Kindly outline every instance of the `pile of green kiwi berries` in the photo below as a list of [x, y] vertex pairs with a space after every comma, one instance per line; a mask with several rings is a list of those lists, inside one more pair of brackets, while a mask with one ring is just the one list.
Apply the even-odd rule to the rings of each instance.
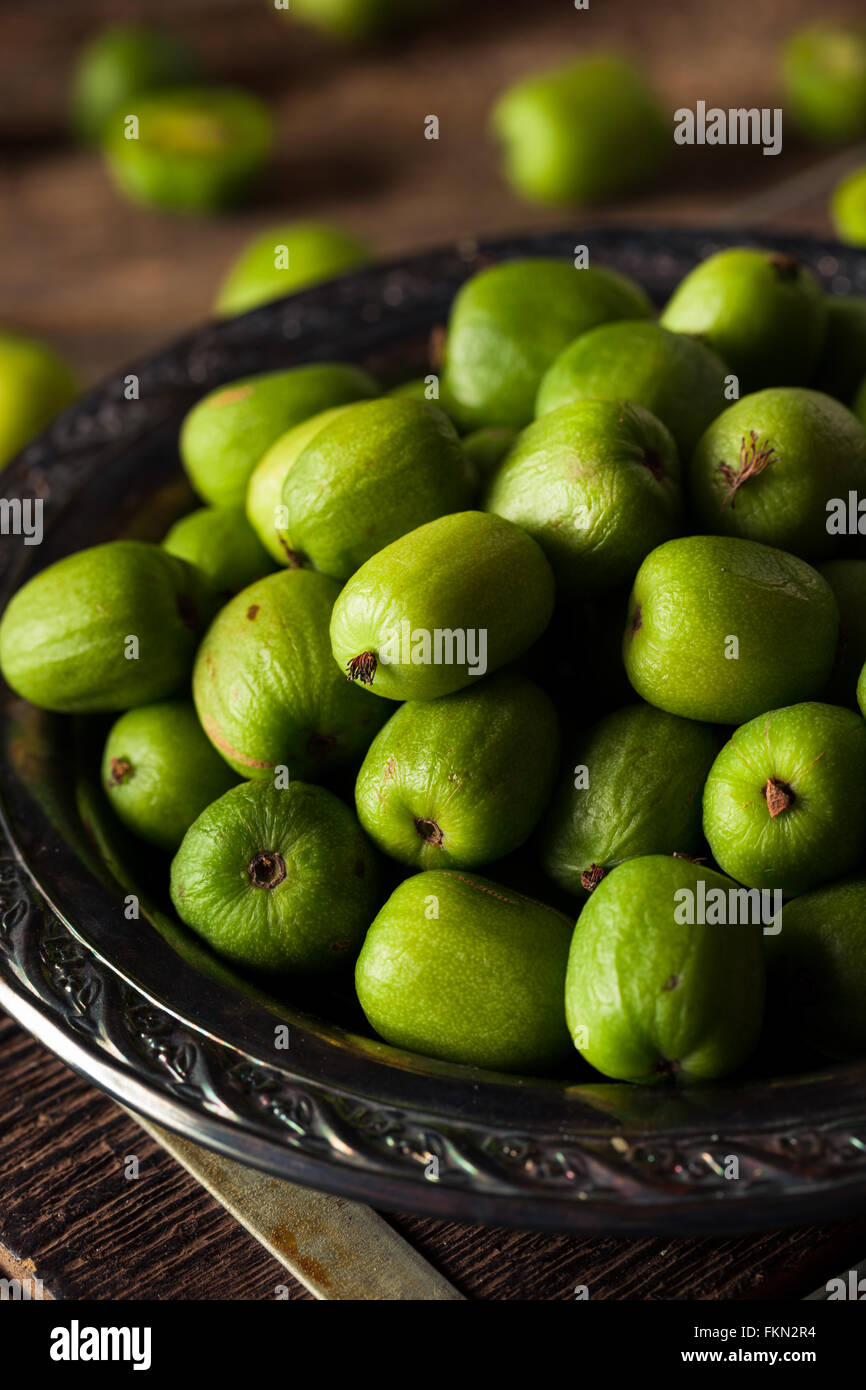
[[161, 545], [122, 539], [71, 555], [37, 574], [13, 598], [0, 623], [0, 667], [16, 694], [48, 710], [111, 716], [100, 773], [105, 795], [123, 824], [172, 857], [164, 879], [179, 918], [222, 956], [289, 989], [293, 974], [353, 969], [358, 999], [374, 1031], [395, 1046], [474, 1067], [557, 1075], [577, 1050], [603, 1076], [642, 1083], [716, 1079], [743, 1065], [767, 1029], [835, 1059], [866, 1055], [866, 390], [866, 300], [828, 300], [809, 271], [785, 255], [743, 246], [712, 255], [685, 277], [658, 318], [641, 287], [611, 270], [542, 258], [493, 264], [466, 282], [451, 307], [442, 372], [387, 390], [352, 363], [317, 363], [232, 381], [200, 399], [183, 422], [179, 455], [203, 505], [174, 525]]

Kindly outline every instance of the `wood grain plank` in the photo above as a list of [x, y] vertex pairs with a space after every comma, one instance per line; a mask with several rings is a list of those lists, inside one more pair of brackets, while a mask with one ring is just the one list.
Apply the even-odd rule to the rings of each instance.
[[[94, 1299], [270, 1299], [278, 1285], [289, 1285], [293, 1299], [312, 1297], [171, 1158], [111, 1102], [27, 1036], [5, 1016], [0, 1016], [0, 1244], [15, 1258], [32, 1260], [33, 1270], [54, 1297]], [[139, 1160], [139, 1178], [123, 1176], [130, 1156]]]
[[[29, 1260], [51, 1296], [105, 1299], [272, 1299], [279, 1285], [288, 1286], [292, 1299], [311, 1296], [117, 1106], [70, 1070], [0, 1014], [0, 1246], [17, 1260]], [[866, 1222], [725, 1240], [589, 1239], [464, 1225], [388, 1213], [385, 1218], [467, 1298], [479, 1300], [573, 1300], [578, 1285], [587, 1285], [591, 1299], [674, 1299], [799, 1298], [862, 1257], [866, 1244]], [[124, 1179], [124, 1163], [132, 1155], [140, 1161], [140, 1178]]]

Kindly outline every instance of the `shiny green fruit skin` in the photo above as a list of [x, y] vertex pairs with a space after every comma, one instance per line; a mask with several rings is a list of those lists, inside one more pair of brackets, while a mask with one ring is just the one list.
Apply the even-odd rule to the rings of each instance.
[[705, 259], [680, 282], [662, 313], [660, 323], [672, 331], [697, 337], [719, 355], [738, 378], [740, 394], [774, 386], [805, 385], [816, 365], [823, 343], [826, 324], [826, 300], [814, 275], [787, 255], [748, 248], [731, 248]]
[[[136, 203], [179, 213], [210, 213], [241, 202], [261, 174], [271, 150], [273, 135], [271, 118], [264, 104], [250, 93], [234, 88], [183, 87], [136, 95], [129, 112], [120, 108], [109, 118], [103, 133], [103, 148], [110, 173], [118, 189]], [[127, 117], [132, 115], [138, 118], [138, 137], [128, 138]]]
[[794, 387], [769, 389], [744, 397], [729, 407], [708, 427], [694, 451], [689, 472], [689, 489], [696, 518], [702, 531], [745, 538], [789, 551], [811, 561], [830, 558], [850, 542], [828, 531], [828, 503], [841, 498], [847, 508], [849, 489], [866, 496], [866, 431], [851, 411], [831, 397], [817, 391]]
[[863, 666], [866, 661], [866, 560], [844, 559], [829, 562], [818, 567], [819, 572], [833, 590], [840, 613], [840, 623], [835, 662], [828, 682], [820, 694], [825, 702], [857, 708], [857, 684]]
[[644, 704], [628, 706], [602, 718], [579, 740], [539, 833], [543, 869], [566, 891], [582, 897], [589, 891], [581, 879], [594, 865], [608, 871], [624, 860], [655, 854], [699, 855], [702, 845], [702, 794], [706, 776], [719, 748], [720, 736], [713, 726], [684, 719]]
[[341, 580], [348, 580], [371, 556], [400, 537], [445, 514], [462, 510], [471, 501], [467, 467], [457, 433], [445, 414], [435, 406], [406, 399], [385, 398], [353, 404], [321, 428], [288, 468], [281, 493], [286, 546], [299, 560]]
[[664, 162], [670, 151], [670, 133], [658, 102], [636, 67], [617, 57], [596, 56], [524, 80], [509, 88], [500, 98], [492, 113], [492, 128], [503, 144], [506, 178], [517, 193], [533, 202], [558, 206], [576, 206], [594, 203], [648, 182]]
[[547, 800], [556, 770], [559, 741], [557, 716], [549, 698], [537, 685], [517, 674], [505, 671], [471, 688], [431, 701], [411, 701], [402, 705], [374, 739], [361, 767], [355, 788], [356, 808], [361, 824], [380, 849], [395, 859], [418, 869], [474, 868], [511, 853], [530, 836]]
[[105, 744], [101, 770], [102, 782], [111, 806], [121, 821], [136, 835], [165, 850], [176, 851], [190, 825], [206, 807], [236, 784], [237, 778], [205, 737], [191, 702], [175, 699], [126, 711], [112, 726]]
[[171, 867], [171, 897], [178, 915], [218, 953], [243, 966], [274, 973], [327, 971], [353, 959], [375, 908], [378, 875], [374, 854], [350, 810], [332, 792], [295, 780], [283, 790], [265, 782], [240, 784], [210, 805], [189, 828]]
[[696, 536], [669, 541], [652, 552], [640, 567], [629, 602], [622, 650], [626, 671], [634, 690], [652, 705], [683, 717], [717, 723], [741, 724], [770, 708], [807, 700], [820, 692], [833, 667], [839, 623], [838, 610], [831, 588], [815, 569], [793, 555], [747, 540], [725, 537]]
[[340, 674], [329, 652], [328, 625], [340, 584], [323, 574], [297, 568], [271, 575], [244, 589], [221, 610], [207, 631], [197, 655], [193, 677], [193, 694], [198, 716], [207, 735], [232, 769], [250, 780], [273, 779], [275, 768], [288, 767], [290, 776], [321, 781], [335, 768], [359, 759], [388, 714], [388, 706], [369, 700]]
[[866, 1012], [863, 1001], [866, 996], [866, 877], [844, 879], [796, 898], [783, 907], [781, 932], [766, 938], [769, 998], [784, 1033], [834, 1059], [852, 1059], [866, 1057]]
[[220, 289], [214, 310], [219, 316], [230, 316], [244, 313], [260, 305], [349, 272], [370, 262], [370, 252], [360, 240], [336, 228], [316, 223], [293, 222], [274, 227], [260, 234], [247, 244], [230, 269]]
[[543, 416], [563, 406], [591, 398], [626, 400], [645, 408], [663, 422], [673, 436], [682, 458], [686, 459], [705, 428], [725, 406], [725, 366], [719, 357], [701, 342], [670, 332], [655, 322], [621, 321], [592, 329], [565, 348], [548, 369], [539, 387], [535, 415]]
[[273, 569], [271, 559], [255, 534], [241, 509], [206, 507], [197, 510], [175, 523], [161, 543], [166, 551], [196, 566], [216, 592], [232, 594]]
[[126, 115], [135, 110], [135, 101], [145, 93], [179, 86], [196, 79], [198, 66], [192, 53], [172, 34], [151, 29], [122, 25], [103, 30], [85, 49], [78, 60], [72, 92], [72, 121], [80, 138], [90, 143], [98, 142], [109, 120], [123, 103], [127, 105]]
[[824, 344], [812, 381], [814, 388], [838, 398], [844, 405], [851, 405], [861, 383], [866, 377], [866, 296], [828, 297], [826, 301], [827, 311]]
[[486, 508], [522, 526], [542, 546], [563, 592], [580, 595], [629, 583], [647, 552], [679, 532], [682, 509], [679, 460], [674, 442], [667, 428], [644, 408], [625, 401], [583, 400], [548, 413], [524, 430], [494, 477], [486, 499]]
[[505, 425], [519, 430], [531, 421], [539, 381], [559, 353], [580, 334], [610, 320], [648, 317], [653, 310], [642, 289], [616, 272], [601, 268], [576, 269], [569, 261], [539, 258], [508, 262], [485, 269], [468, 280], [454, 300], [449, 321], [441, 402], [460, 430], [469, 431], [488, 425]]
[[[768, 711], [738, 728], [718, 756], [708, 776], [704, 792], [703, 830], [719, 867], [747, 886], [779, 891], [788, 898], [853, 870], [863, 860], [866, 841], [866, 725], [854, 711], [813, 701]], [[790, 803], [774, 812], [773, 792], [779, 785]]]
[[372, 1028], [391, 1045], [448, 1061], [502, 1071], [541, 1074], [556, 1066], [569, 1053], [562, 998], [571, 929], [570, 922], [552, 909], [486, 879], [467, 873], [446, 870], [424, 872], [403, 881], [384, 905], [370, 927], [356, 965], [355, 980], [359, 1001]]
[[571, 1034], [583, 1057], [607, 1077], [641, 1084], [705, 1081], [725, 1076], [744, 1062], [757, 1042], [763, 1014], [764, 978], [761, 926], [676, 922], [677, 894], [687, 890], [697, 896], [699, 879], [710, 889], [728, 892], [736, 886], [721, 874], [683, 859], [653, 855], [621, 863], [599, 884], [580, 915], [572, 941], [566, 984], [566, 1016]]
[[819, 141], [843, 141], [856, 140], [866, 133], [866, 29], [862, 26], [834, 24], [818, 24], [796, 31], [787, 42], [783, 56], [783, 78], [786, 113], [790, 110], [801, 129], [810, 137]]
[[192, 485], [204, 500], [219, 506], [243, 506], [250, 477], [267, 450], [289, 429], [329, 408], [377, 395], [378, 387], [368, 373], [350, 364], [318, 363], [245, 378], [217, 388], [197, 403], [184, 419], [180, 437], [181, 458]]
[[[389, 699], [431, 700], [463, 688], [521, 655], [542, 632], [551, 617], [554, 601], [553, 574], [538, 544], [517, 526], [494, 514], [470, 511], [444, 516], [400, 538], [368, 560], [347, 583], [334, 606], [331, 627], [332, 654], [340, 672], [349, 674], [366, 690]], [[452, 633], [464, 634], [466, 661], [447, 660], [462, 653], [449, 640]], [[435, 632], [443, 633], [436, 662]]]
[[862, 166], [841, 181], [834, 191], [831, 203], [831, 213], [836, 232], [841, 240], [855, 246], [866, 246], [866, 166]]
[[8, 332], [0, 332], [0, 469], [12, 458], [60, 411], [76, 398], [78, 390], [75, 378], [61, 358], [46, 344], [26, 336]]
[[[17, 693], [41, 708], [68, 713], [115, 711], [150, 704], [177, 694], [188, 680], [201, 626], [207, 619], [213, 601], [208, 588], [195, 569], [155, 545], [137, 541], [114, 541], [72, 554], [37, 574], [14, 595], [0, 622], [0, 668], [7, 682]], [[138, 655], [134, 654], [133, 638], [137, 639]]]
[[329, 410], [324, 410], [286, 431], [270, 447], [253, 470], [246, 491], [246, 516], [253, 530], [270, 556], [282, 566], [296, 565], [296, 558], [290, 548], [283, 523], [282, 490], [289, 470], [295, 461], [323, 427], [349, 407], [337, 406]]

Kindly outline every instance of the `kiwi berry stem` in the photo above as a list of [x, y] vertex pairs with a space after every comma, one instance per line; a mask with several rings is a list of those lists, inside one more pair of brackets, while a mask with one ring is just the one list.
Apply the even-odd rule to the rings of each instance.
[[775, 777], [770, 777], [762, 789], [770, 817], [774, 818], [789, 808], [795, 800], [795, 793], [789, 784]]
[[359, 680], [363, 685], [372, 685], [377, 666], [377, 659], [374, 653], [370, 651], [365, 651], [351, 659], [347, 664], [348, 680], [353, 681]]
[[270, 890], [276, 887], [285, 880], [287, 873], [285, 861], [279, 851], [259, 851], [249, 863], [248, 870], [249, 879], [253, 886]]

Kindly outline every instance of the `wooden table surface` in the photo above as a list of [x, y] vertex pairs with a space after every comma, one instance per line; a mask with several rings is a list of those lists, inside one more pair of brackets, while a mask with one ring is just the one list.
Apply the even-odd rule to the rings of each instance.
[[[812, 0], [732, 0], [720, 7], [697, 0], [591, 0], [589, 11], [576, 11], [568, 0], [457, 0], [452, 11], [398, 45], [348, 49], [276, 16], [267, 0], [79, 0], [6, 0], [0, 14], [0, 324], [43, 335], [65, 352], [88, 384], [206, 318], [220, 278], [245, 239], [277, 220], [312, 217], [336, 222], [366, 237], [385, 256], [464, 236], [538, 227], [572, 227], [578, 233], [610, 220], [640, 225], [729, 224], [741, 215], [779, 229], [830, 233], [825, 200], [837, 168], [786, 130], [782, 154], [768, 159], [757, 149], [677, 149], [662, 183], [627, 203], [581, 213], [555, 214], [523, 205], [504, 187], [486, 127], [487, 112], [498, 91], [519, 75], [593, 47], [624, 49], [641, 59], [667, 105], [778, 106], [777, 51], [788, 29], [816, 18]], [[54, 1298], [271, 1299], [287, 1272], [121, 1110], [0, 1015], [0, 1274], [35, 1273]], [[113, 193], [97, 155], [73, 147], [65, 129], [71, 55], [105, 21], [135, 17], [177, 29], [199, 50], [211, 78], [248, 85], [273, 104], [279, 135], [278, 155], [256, 203], [220, 219], [179, 218], [133, 208]], [[866, 1254], [866, 1218], [840, 1227], [722, 1240], [590, 1240], [483, 1229], [406, 1217], [388, 1217], [466, 1296], [479, 1299], [568, 1299], [584, 1283], [594, 1298], [799, 1298]], [[140, 1158], [140, 1179], [126, 1181], [122, 1161], [132, 1152]], [[440, 141], [423, 139], [426, 115], [440, 117]], [[857, 15], [861, 0], [835, 0], [834, 15]], [[293, 1297], [311, 1297], [293, 1283]]]

